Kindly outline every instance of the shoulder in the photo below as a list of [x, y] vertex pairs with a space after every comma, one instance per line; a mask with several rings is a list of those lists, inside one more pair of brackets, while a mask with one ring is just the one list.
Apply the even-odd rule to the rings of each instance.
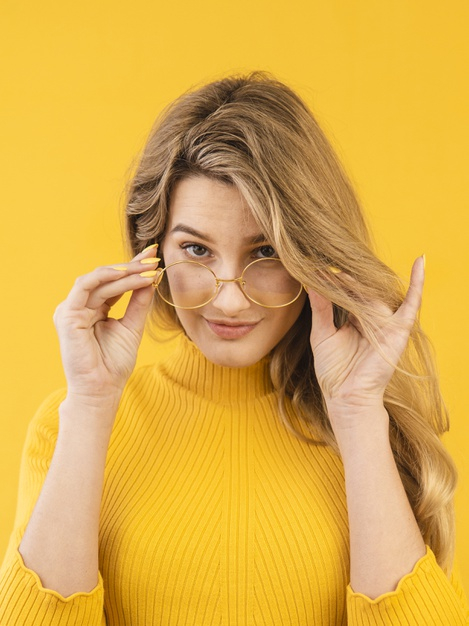
[[54, 391], [47, 396], [39, 406], [28, 426], [27, 438], [27, 442], [33, 437], [37, 437], [39, 434], [42, 438], [49, 439], [56, 439], [58, 428], [58, 414], [60, 405], [66, 397], [67, 389], [62, 388]]
[[62, 388], [50, 393], [41, 403], [29, 423], [23, 448], [21, 471], [33, 472], [35, 475], [46, 471], [50, 463], [57, 439], [59, 427], [59, 407], [65, 398], [67, 392], [66, 388]]

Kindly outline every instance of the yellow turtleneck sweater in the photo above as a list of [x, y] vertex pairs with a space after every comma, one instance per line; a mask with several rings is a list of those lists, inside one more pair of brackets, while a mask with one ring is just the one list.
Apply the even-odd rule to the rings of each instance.
[[401, 581], [397, 589], [373, 601], [349, 587], [349, 543], [343, 469], [340, 458], [327, 447], [309, 446], [290, 434], [280, 421], [268, 370], [268, 357], [251, 367], [239, 369], [220, 367], [208, 362], [189, 339], [182, 336], [170, 358], [160, 364], [141, 368], [133, 374], [122, 397], [108, 452], [100, 527], [100, 574], [98, 586], [91, 593], [77, 593], [67, 598], [43, 587], [37, 575], [25, 566], [17, 549], [48, 469], [57, 436], [59, 406], [66, 391], [56, 392], [43, 403], [30, 426], [24, 452], [16, 526], [0, 575], [0, 626], [217, 626], [327, 626], [444, 625], [469, 624], [469, 613], [463, 593], [453, 576], [449, 581], [429, 551]]

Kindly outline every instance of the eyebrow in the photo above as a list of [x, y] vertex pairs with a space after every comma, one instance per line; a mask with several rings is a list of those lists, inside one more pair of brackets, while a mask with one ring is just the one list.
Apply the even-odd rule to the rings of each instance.
[[[182, 232], [204, 240], [212, 244], [215, 242], [211, 237], [200, 232], [189, 226], [180, 223], [175, 226], [168, 234], [172, 234], [176, 232]], [[246, 237], [242, 239], [244, 243], [252, 245], [268, 241], [266, 237], [261, 233], [252, 237]]]

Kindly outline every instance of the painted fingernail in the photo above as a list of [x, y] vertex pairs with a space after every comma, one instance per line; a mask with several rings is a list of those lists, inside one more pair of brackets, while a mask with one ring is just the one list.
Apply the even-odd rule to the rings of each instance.
[[422, 256], [423, 260], [423, 265], [425, 271], [426, 265], [426, 256], [424, 253]]
[[153, 277], [157, 275], [158, 272], [156, 271], [146, 271], [139, 274], [140, 276], [145, 278], [149, 277]]
[[145, 264], [153, 264], [157, 263], [162, 259], [155, 257], [153, 258], [146, 258], [141, 260], [140, 263]]
[[158, 243], [154, 243], [156, 244], [152, 244], [146, 247], [142, 252], [145, 252], [149, 250], [154, 248], [157, 249], [159, 245]]
[[122, 271], [126, 271], [128, 269], [127, 266], [112, 266], [112, 269]]
[[341, 273], [341, 270], [338, 268], [333, 266], [329, 266], [330, 271], [335, 274], [337, 274]]

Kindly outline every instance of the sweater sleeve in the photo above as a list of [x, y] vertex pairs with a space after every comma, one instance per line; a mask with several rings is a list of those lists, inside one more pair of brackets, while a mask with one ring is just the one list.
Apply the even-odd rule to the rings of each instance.
[[60, 390], [47, 398], [38, 410], [29, 427], [23, 451], [20, 474], [20, 481], [15, 525], [0, 572], [0, 624], [11, 626], [57, 626], [65, 624], [69, 626], [106, 626], [103, 607], [103, 582], [100, 572], [97, 586], [89, 593], [77, 593], [65, 598], [55, 591], [44, 588], [38, 575], [33, 571], [25, 566], [18, 548], [47, 474], [55, 447], [58, 430], [58, 409], [66, 394], [66, 390]]
[[469, 608], [463, 591], [455, 574], [448, 578], [438, 564], [432, 550], [427, 546], [426, 554], [417, 562], [412, 571], [401, 579], [395, 591], [386, 593], [373, 600], [360, 593], [353, 592], [350, 584], [347, 589], [347, 604], [348, 626], [392, 626], [396, 625], [415, 626], [467, 626], [469, 622]]

